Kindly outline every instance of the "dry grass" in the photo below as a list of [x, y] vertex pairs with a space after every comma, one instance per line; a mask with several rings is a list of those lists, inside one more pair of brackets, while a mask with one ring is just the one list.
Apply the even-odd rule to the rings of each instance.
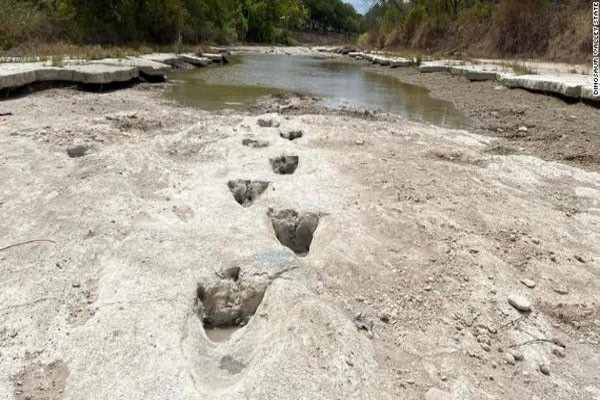
[[505, 62], [502, 64], [505, 68], [512, 69], [516, 75], [534, 75], [538, 74], [537, 71], [536, 71], [525, 65], [521, 63], [514, 61], [508, 61], [510, 62]]
[[[467, 59], [471, 57], [486, 58], [533, 58], [545, 60], [584, 63], [591, 62], [591, 38], [589, 20], [590, 9], [587, 3], [581, 0], [554, 1], [550, 3], [538, 0], [504, 0], [483, 13], [467, 12], [450, 21], [447, 16], [443, 17], [426, 16], [417, 27], [412, 25], [410, 31], [406, 30], [403, 24], [399, 22], [387, 30], [372, 32], [367, 36], [361, 38], [361, 44], [366, 43], [374, 48], [408, 52], [422, 51], [428, 54], [437, 54], [445, 58]], [[530, 73], [519, 66], [515, 66], [518, 73]]]
[[0, 63], [15, 62], [34, 62], [51, 60], [54, 64], [55, 59], [97, 60], [107, 58], [122, 58], [155, 52], [165, 52], [174, 53], [189, 52], [198, 54], [207, 51], [207, 48], [200, 46], [185, 46], [181, 45], [167, 46], [157, 46], [145, 45], [124, 47], [95, 45], [91, 46], [79, 46], [64, 42], [59, 42], [50, 44], [30, 44], [14, 48], [9, 51], [0, 52]]

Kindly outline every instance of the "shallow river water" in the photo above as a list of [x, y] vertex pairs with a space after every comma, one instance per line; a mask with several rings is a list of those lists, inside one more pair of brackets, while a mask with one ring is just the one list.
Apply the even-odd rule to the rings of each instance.
[[297, 92], [321, 97], [325, 105], [335, 108], [345, 106], [360, 107], [398, 114], [409, 118], [447, 127], [464, 127], [468, 120], [451, 103], [429, 97], [427, 90], [421, 87], [403, 83], [394, 78], [364, 70], [359, 64], [307, 57], [275, 55], [246, 55], [233, 57], [231, 64], [221, 67], [203, 68], [177, 72], [171, 78], [178, 82], [169, 95], [185, 104], [212, 111], [227, 108], [243, 108], [252, 104], [261, 96], [286, 92]]

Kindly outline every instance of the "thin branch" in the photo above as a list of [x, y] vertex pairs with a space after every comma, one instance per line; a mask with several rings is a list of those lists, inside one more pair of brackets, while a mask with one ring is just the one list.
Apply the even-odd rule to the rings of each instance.
[[497, 331], [499, 331], [506, 327], [511, 325], [523, 319], [528, 317], [531, 314], [526, 314], [509, 322], [497, 328]]
[[535, 339], [523, 343], [509, 346], [506, 347], [508, 348], [512, 348], [519, 347], [532, 344], [545, 343], [553, 343], [554, 345], [554, 341], [551, 339]]
[[56, 244], [56, 242], [52, 240], [44, 239], [40, 239], [36, 240], [32, 240], [18, 243], [2, 248], [0, 248], [0, 252], [3, 251], [16, 247], [23, 245], [35, 243], [39, 243], [43, 242]]

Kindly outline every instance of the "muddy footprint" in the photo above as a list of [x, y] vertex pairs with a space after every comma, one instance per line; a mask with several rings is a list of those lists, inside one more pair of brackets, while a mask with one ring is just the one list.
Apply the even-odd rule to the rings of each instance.
[[222, 273], [222, 278], [216, 282], [207, 284], [200, 284], [197, 289], [195, 308], [196, 313], [202, 322], [207, 335], [213, 342], [222, 342], [226, 340], [235, 332], [247, 324], [254, 315], [262, 300], [269, 283], [267, 279], [242, 279], [239, 267], [232, 267]]
[[247, 139], [243, 139], [242, 144], [247, 147], [254, 148], [264, 148], [269, 146], [270, 144], [268, 141], [252, 139], [246, 138]]
[[280, 132], [280, 137], [293, 141], [295, 140], [303, 137], [303, 132], [299, 130], [297, 131]]
[[261, 181], [239, 180], [233, 180], [228, 182], [228, 186], [234, 197], [237, 202], [244, 207], [250, 207], [255, 200], [268, 188], [270, 182]]
[[309, 252], [312, 242], [314, 234], [318, 226], [320, 217], [315, 213], [299, 213], [291, 209], [276, 211], [270, 209], [268, 213], [277, 237], [282, 244], [295, 252], [298, 256], [306, 256]]
[[299, 156], [281, 156], [271, 159], [270, 158], [270, 163], [274, 172], [278, 174], [286, 175], [293, 174], [296, 170], [298, 166], [299, 162]]

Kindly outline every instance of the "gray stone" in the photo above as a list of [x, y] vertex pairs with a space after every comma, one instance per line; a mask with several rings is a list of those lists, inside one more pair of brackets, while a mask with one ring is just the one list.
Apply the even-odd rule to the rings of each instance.
[[226, 63], [227, 61], [226, 57], [222, 54], [210, 53], [203, 53], [202, 56], [203, 57], [208, 59], [216, 63]]
[[568, 289], [564, 287], [554, 287], [553, 290], [557, 293], [563, 295], [565, 295], [569, 293]]
[[92, 153], [93, 153], [94, 149], [90, 146], [78, 145], [67, 149], [67, 153], [70, 158], [78, 158], [83, 157]]
[[451, 72], [451, 70], [452, 66], [444, 63], [436, 62], [423, 62], [419, 67], [419, 71], [422, 73], [445, 72]]
[[408, 67], [412, 65], [413, 65], [413, 61], [405, 58], [399, 58], [395, 59], [390, 60], [390, 66], [393, 68]]
[[515, 358], [512, 353], [508, 352], [507, 352], [503, 354], [503, 358], [507, 364], [512, 365], [514, 365], [516, 361]]
[[521, 279], [520, 283], [521, 282], [524, 285], [529, 288], [535, 288], [536, 284], [533, 280], [527, 279]]
[[165, 64], [172, 66], [177, 66], [181, 62], [179, 58], [176, 54], [172, 53], [153, 53], [141, 56], [139, 57], [145, 60], [148, 60]]
[[169, 65], [164, 63], [138, 57], [129, 57], [121, 59], [105, 59], [92, 61], [93, 64], [100, 64], [118, 66], [134, 67], [138, 69], [139, 72], [145, 75], [154, 77], [159, 76], [163, 76], [169, 73], [173, 68]]
[[206, 57], [201, 57], [195, 56], [191, 54], [182, 54], [178, 56], [181, 61], [185, 62], [198, 67], [203, 67], [207, 66], [212, 63], [212, 60]]
[[543, 363], [539, 365], [539, 369], [542, 374], [546, 375], [550, 375], [550, 369], [548, 365]]
[[525, 297], [521, 295], [515, 294], [511, 294], [508, 298], [508, 303], [516, 309], [522, 312], [529, 312], [532, 310], [532, 306], [530, 300]]
[[35, 67], [34, 65], [18, 64], [0, 64], [0, 89], [16, 88], [30, 84], [36, 81]]
[[570, 98], [579, 99], [583, 97], [582, 87], [591, 87], [591, 76], [571, 74], [573, 75], [540, 75], [502, 76], [501, 81], [510, 88], [519, 88], [555, 94]]

